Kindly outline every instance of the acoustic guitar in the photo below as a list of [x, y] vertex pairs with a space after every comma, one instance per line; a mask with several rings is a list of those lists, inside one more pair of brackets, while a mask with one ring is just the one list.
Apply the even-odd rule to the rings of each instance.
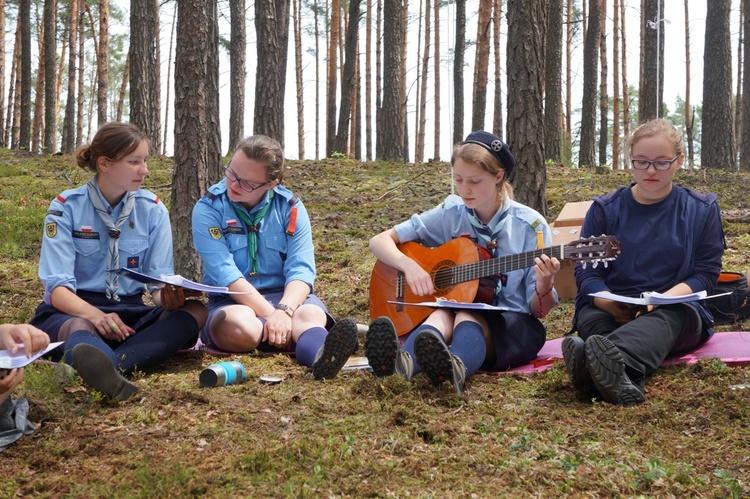
[[480, 302], [489, 303], [493, 297], [497, 276], [508, 272], [533, 266], [535, 258], [543, 254], [563, 260], [596, 264], [614, 260], [619, 252], [620, 246], [615, 236], [604, 236], [579, 239], [564, 245], [559, 245], [518, 254], [492, 258], [485, 248], [477, 245], [468, 238], [456, 238], [436, 248], [429, 248], [415, 242], [407, 242], [398, 245], [399, 250], [419, 263], [421, 267], [431, 275], [436, 292], [430, 296], [418, 296], [412, 293], [402, 272], [378, 260], [372, 270], [369, 297], [371, 319], [386, 315], [393, 321], [398, 335], [406, 334], [412, 330], [434, 311], [430, 308], [389, 303], [393, 301], [412, 303], [435, 300], [440, 298], [462, 302]]

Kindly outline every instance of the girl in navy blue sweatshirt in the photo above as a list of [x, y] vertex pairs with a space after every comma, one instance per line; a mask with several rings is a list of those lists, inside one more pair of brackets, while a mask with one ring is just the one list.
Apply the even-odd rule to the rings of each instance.
[[588, 394], [593, 393], [613, 404], [630, 406], [645, 402], [644, 387], [646, 378], [655, 371], [669, 354], [695, 349], [712, 335], [712, 318], [700, 302], [694, 302], [654, 307], [635, 306], [603, 298], [591, 298], [590, 293], [605, 291], [636, 298], [644, 292], [658, 292], [670, 295], [684, 295], [704, 290], [710, 295], [720, 273], [724, 244], [719, 207], [714, 194], [703, 195], [673, 184], [674, 176], [684, 163], [683, 141], [680, 132], [666, 120], [658, 119], [643, 124], [635, 130], [627, 145], [634, 183], [603, 196], [596, 197], [584, 220], [581, 236], [608, 234], [616, 236], [621, 245], [621, 254], [609, 266], [587, 267], [578, 266], [575, 271], [577, 289], [574, 328], [578, 330], [578, 336], [567, 337], [562, 345], [567, 373], [576, 388]]

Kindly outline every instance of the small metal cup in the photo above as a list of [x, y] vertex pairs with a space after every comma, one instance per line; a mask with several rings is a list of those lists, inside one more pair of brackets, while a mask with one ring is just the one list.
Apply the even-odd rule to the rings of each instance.
[[240, 362], [234, 361], [228, 361], [210, 365], [201, 372], [199, 378], [200, 384], [204, 387], [212, 387], [229, 385], [245, 381], [246, 377], [246, 372], [244, 367]]

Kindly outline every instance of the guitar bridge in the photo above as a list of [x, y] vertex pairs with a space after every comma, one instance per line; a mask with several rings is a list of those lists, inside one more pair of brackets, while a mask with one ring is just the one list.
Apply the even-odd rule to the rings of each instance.
[[[403, 302], [404, 300], [404, 285], [405, 279], [403, 273], [399, 272], [399, 274], [396, 280], [396, 284], [395, 288], [396, 294], [396, 301]], [[400, 312], [404, 310], [404, 305], [398, 304], [396, 306], [396, 311]]]

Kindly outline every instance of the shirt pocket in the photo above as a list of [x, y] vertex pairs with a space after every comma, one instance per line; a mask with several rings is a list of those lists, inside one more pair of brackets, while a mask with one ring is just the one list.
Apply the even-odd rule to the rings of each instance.
[[[118, 247], [119, 255], [119, 259], [121, 263], [121, 267], [136, 268], [142, 267], [143, 263], [141, 260], [148, 248], [148, 239], [144, 237], [142, 238], [130, 238], [120, 241]], [[135, 261], [137, 262], [137, 266], [128, 265], [128, 260], [134, 257], [138, 257]]]
[[286, 235], [282, 233], [278, 233], [264, 236], [263, 240], [266, 247], [270, 250], [275, 251], [281, 254], [282, 258], [286, 256], [287, 250], [287, 239]]
[[96, 239], [83, 239], [73, 238], [74, 247], [77, 254], [85, 257], [90, 256], [100, 251], [101, 247], [100, 240]]

